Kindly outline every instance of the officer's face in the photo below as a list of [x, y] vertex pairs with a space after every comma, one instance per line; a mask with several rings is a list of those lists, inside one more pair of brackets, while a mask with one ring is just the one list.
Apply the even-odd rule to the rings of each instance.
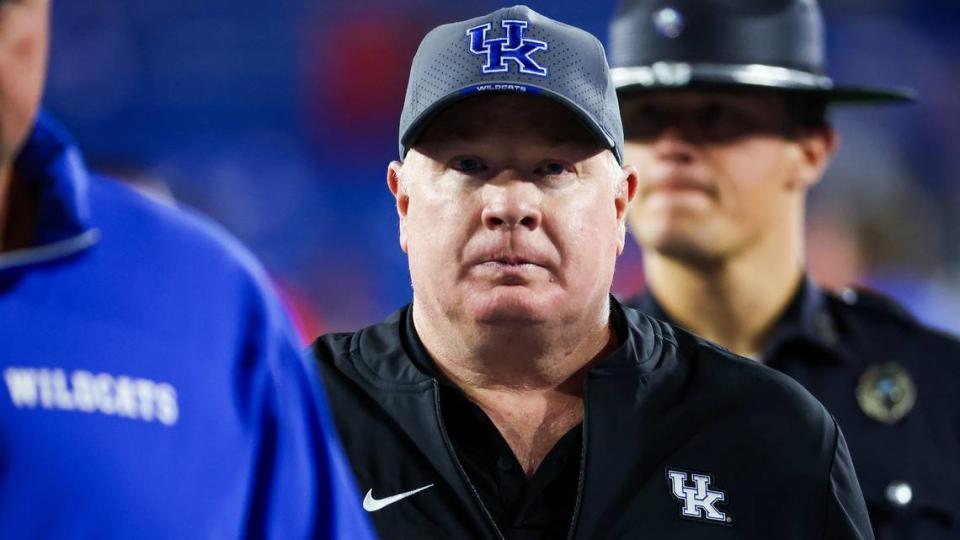
[[783, 97], [771, 92], [672, 91], [636, 95], [625, 99], [622, 108], [627, 143], [625, 153], [626, 161], [636, 166], [640, 176], [639, 193], [629, 215], [631, 231], [642, 246], [672, 257], [699, 260], [716, 260], [744, 251], [764, 237], [789, 229], [787, 222], [800, 218], [805, 189], [818, 180], [832, 148], [829, 130], [800, 130], [792, 122]]
[[392, 163], [387, 177], [400, 215], [400, 244], [408, 254], [417, 306], [456, 321], [496, 325], [525, 325], [582, 320], [595, 307], [605, 307], [616, 260], [624, 246], [626, 209], [637, 185], [634, 171], [621, 169], [611, 152], [601, 147], [570, 111], [546, 99], [512, 95], [488, 95], [467, 100], [439, 114], [402, 163]]
[[9, 164], [24, 141], [33, 123], [40, 100], [46, 66], [48, 33], [49, 0], [0, 0], [0, 167]]

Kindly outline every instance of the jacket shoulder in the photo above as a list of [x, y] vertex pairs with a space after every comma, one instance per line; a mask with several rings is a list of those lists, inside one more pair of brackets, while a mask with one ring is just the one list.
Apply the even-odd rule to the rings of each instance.
[[255, 273], [259, 271], [259, 266], [246, 248], [231, 234], [220, 225], [197, 211], [185, 206], [150, 197], [112, 178], [99, 175], [90, 175], [90, 196], [93, 225], [102, 229], [105, 239], [112, 237], [123, 240], [133, 237], [145, 238], [150, 234], [151, 241], [150, 250], [191, 249], [191, 256], [214, 256]]
[[736, 402], [739, 408], [750, 409], [808, 422], [805, 427], [819, 432], [827, 422], [832, 423], [830, 415], [815, 397], [794, 379], [757, 361], [740, 356], [716, 344], [677, 327], [672, 328], [678, 344], [678, 354], [685, 356], [695, 365], [696, 377], [716, 395], [718, 400]]
[[[184, 312], [194, 319], [217, 317], [216, 327], [224, 330], [232, 328], [245, 334], [237, 343], [249, 343], [258, 336], [275, 338], [281, 336], [298, 354], [301, 347], [294, 328], [266, 270], [250, 251], [236, 238], [210, 219], [190, 209], [156, 201], [113, 179], [91, 174], [89, 185], [92, 225], [100, 230], [100, 241], [96, 249], [96, 268], [122, 267], [163, 268], [162, 272], [152, 278], [152, 290], [157, 291], [150, 300], [158, 312], [173, 313]], [[140, 276], [140, 271], [125, 275]]]
[[402, 337], [402, 327], [407, 307], [399, 310], [381, 322], [361, 329], [355, 332], [325, 334], [319, 338], [310, 346], [311, 354], [319, 364], [322, 371], [335, 371], [365, 386], [382, 389], [400, 389], [411, 386], [416, 387], [433, 379], [418, 369], [407, 354]]
[[334, 363], [338, 359], [350, 354], [351, 342], [357, 332], [340, 332], [326, 334], [319, 337], [309, 346], [310, 355], [318, 362], [324, 364]]

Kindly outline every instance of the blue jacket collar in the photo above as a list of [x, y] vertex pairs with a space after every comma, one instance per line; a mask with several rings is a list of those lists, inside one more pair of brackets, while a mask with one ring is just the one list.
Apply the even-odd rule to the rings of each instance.
[[40, 113], [33, 130], [15, 162], [16, 180], [33, 184], [39, 193], [37, 221], [32, 244], [27, 248], [0, 254], [0, 272], [67, 257], [88, 248], [97, 242], [100, 233], [91, 225], [89, 193], [89, 176], [78, 148], [64, 129], [48, 115]]

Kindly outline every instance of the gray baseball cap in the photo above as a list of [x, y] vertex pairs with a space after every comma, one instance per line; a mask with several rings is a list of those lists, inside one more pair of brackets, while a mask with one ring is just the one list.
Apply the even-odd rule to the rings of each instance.
[[619, 162], [623, 163], [623, 133], [615, 87], [612, 82], [603, 47], [598, 39], [586, 31], [548, 18], [525, 6], [520, 5], [497, 10], [487, 15], [464, 21], [442, 25], [429, 32], [423, 39], [413, 60], [399, 129], [399, 146], [401, 160], [432, 118], [443, 109], [463, 99], [485, 93], [512, 93], [542, 96], [554, 100], [573, 111], [602, 144], [612, 150]]

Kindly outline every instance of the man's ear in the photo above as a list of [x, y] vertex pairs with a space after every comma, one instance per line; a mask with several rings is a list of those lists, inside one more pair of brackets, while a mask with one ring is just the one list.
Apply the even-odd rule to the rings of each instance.
[[825, 126], [805, 129], [794, 142], [799, 153], [799, 162], [797, 170], [788, 187], [792, 189], [808, 189], [817, 183], [822, 177], [832, 157], [835, 153], [839, 144], [839, 138], [832, 126], [826, 125]]
[[616, 211], [616, 216], [618, 223], [618, 242], [617, 255], [622, 254], [625, 248], [626, 223], [629, 206], [637, 194], [639, 177], [638, 172], [634, 166], [629, 164], [622, 167], [621, 176], [618, 182], [615, 201]]
[[401, 174], [403, 163], [398, 161], [393, 161], [388, 165], [387, 178], [387, 182], [388, 188], [394, 197], [399, 220], [399, 241], [402, 251], [407, 252], [406, 220], [409, 204], [409, 196], [407, 191], [406, 182], [402, 179]]

